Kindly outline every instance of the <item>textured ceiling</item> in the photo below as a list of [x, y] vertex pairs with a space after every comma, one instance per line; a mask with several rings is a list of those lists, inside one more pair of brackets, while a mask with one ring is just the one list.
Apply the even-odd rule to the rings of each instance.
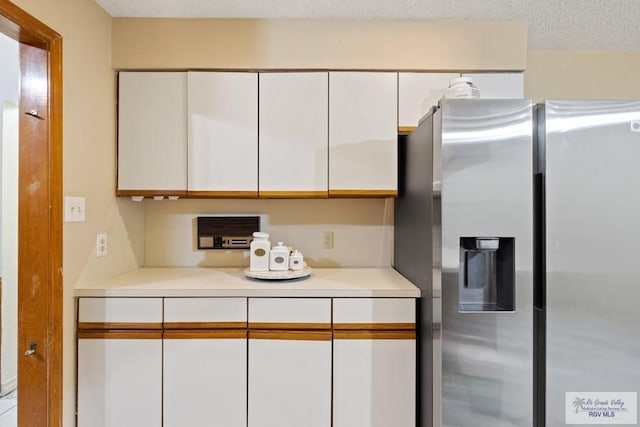
[[209, 17], [232, 18], [305, 18], [350, 19], [456, 19], [523, 20], [528, 23], [530, 48], [594, 50], [640, 51], [640, 0], [321, 0], [118, 0], [95, 0], [113, 17]]

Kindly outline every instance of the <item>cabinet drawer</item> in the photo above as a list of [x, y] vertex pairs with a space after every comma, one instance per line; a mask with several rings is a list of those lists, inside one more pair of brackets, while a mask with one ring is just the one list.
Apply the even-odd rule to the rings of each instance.
[[411, 298], [337, 298], [333, 300], [333, 323], [334, 329], [374, 329], [397, 330], [411, 330], [415, 329], [415, 299]]
[[328, 298], [249, 298], [249, 328], [260, 329], [331, 329], [331, 300]]
[[162, 329], [163, 308], [162, 303], [162, 298], [80, 298], [78, 304], [78, 329]]
[[164, 329], [210, 329], [245, 328], [247, 324], [247, 298], [165, 298], [164, 303]]

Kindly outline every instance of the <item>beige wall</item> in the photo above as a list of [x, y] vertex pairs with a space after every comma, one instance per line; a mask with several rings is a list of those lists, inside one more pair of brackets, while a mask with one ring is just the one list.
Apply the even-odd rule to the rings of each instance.
[[316, 69], [464, 70], [523, 70], [526, 65], [526, 26], [525, 22], [505, 21], [354, 21], [345, 20], [273, 19], [252, 20], [244, 19], [146, 19], [114, 18], [113, 45], [113, 64], [115, 69], [163, 69], [200, 68], [265, 69], [299, 68]]
[[[63, 38], [63, 173], [64, 195], [86, 196], [86, 223], [64, 223], [63, 234], [64, 251], [63, 256], [64, 284], [63, 319], [64, 382], [63, 387], [63, 425], [68, 427], [75, 426], [75, 361], [73, 288], [83, 272], [88, 270], [97, 275], [108, 275], [135, 267], [136, 261], [126, 230], [119, 206], [114, 196], [115, 176], [115, 96], [114, 75], [111, 65], [111, 37], [112, 19], [92, 0], [13, 0], [17, 5], [61, 34]], [[110, 255], [102, 258], [94, 258], [96, 236], [97, 232], [109, 232]]]
[[603, 52], [581, 51], [541, 50], [529, 50], [525, 78], [525, 97], [540, 101], [553, 98], [576, 99], [627, 99], [631, 98], [640, 99], [640, 85], [637, 80], [640, 75], [640, 52]]
[[[199, 216], [229, 214], [258, 214], [266, 216], [267, 228], [273, 246], [278, 240], [304, 253], [306, 262], [312, 267], [387, 267], [391, 264], [393, 229], [393, 199], [332, 199], [328, 200], [195, 200], [163, 201], [145, 200], [145, 266], [192, 266], [211, 267], [232, 266], [245, 267], [249, 265], [248, 251], [234, 250], [197, 250], [195, 217]], [[323, 239], [325, 230], [334, 232], [334, 249], [323, 249]]]

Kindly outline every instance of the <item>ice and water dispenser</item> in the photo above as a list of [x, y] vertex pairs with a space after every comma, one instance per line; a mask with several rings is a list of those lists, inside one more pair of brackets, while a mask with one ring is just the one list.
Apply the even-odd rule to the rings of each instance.
[[511, 237], [460, 237], [459, 312], [515, 312], [515, 239]]

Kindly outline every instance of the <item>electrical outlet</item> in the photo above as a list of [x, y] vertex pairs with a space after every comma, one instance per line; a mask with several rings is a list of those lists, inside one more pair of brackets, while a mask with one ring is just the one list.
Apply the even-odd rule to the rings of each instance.
[[96, 257], [106, 256], [107, 254], [107, 234], [105, 233], [99, 233], [98, 235], [97, 233], [96, 246]]
[[324, 249], [333, 249], [334, 247], [334, 235], [333, 231], [325, 231], [324, 234], [324, 246], [323, 244]]
[[65, 222], [85, 222], [85, 197], [73, 197], [67, 196], [64, 201], [65, 203], [65, 215], [64, 213]]

